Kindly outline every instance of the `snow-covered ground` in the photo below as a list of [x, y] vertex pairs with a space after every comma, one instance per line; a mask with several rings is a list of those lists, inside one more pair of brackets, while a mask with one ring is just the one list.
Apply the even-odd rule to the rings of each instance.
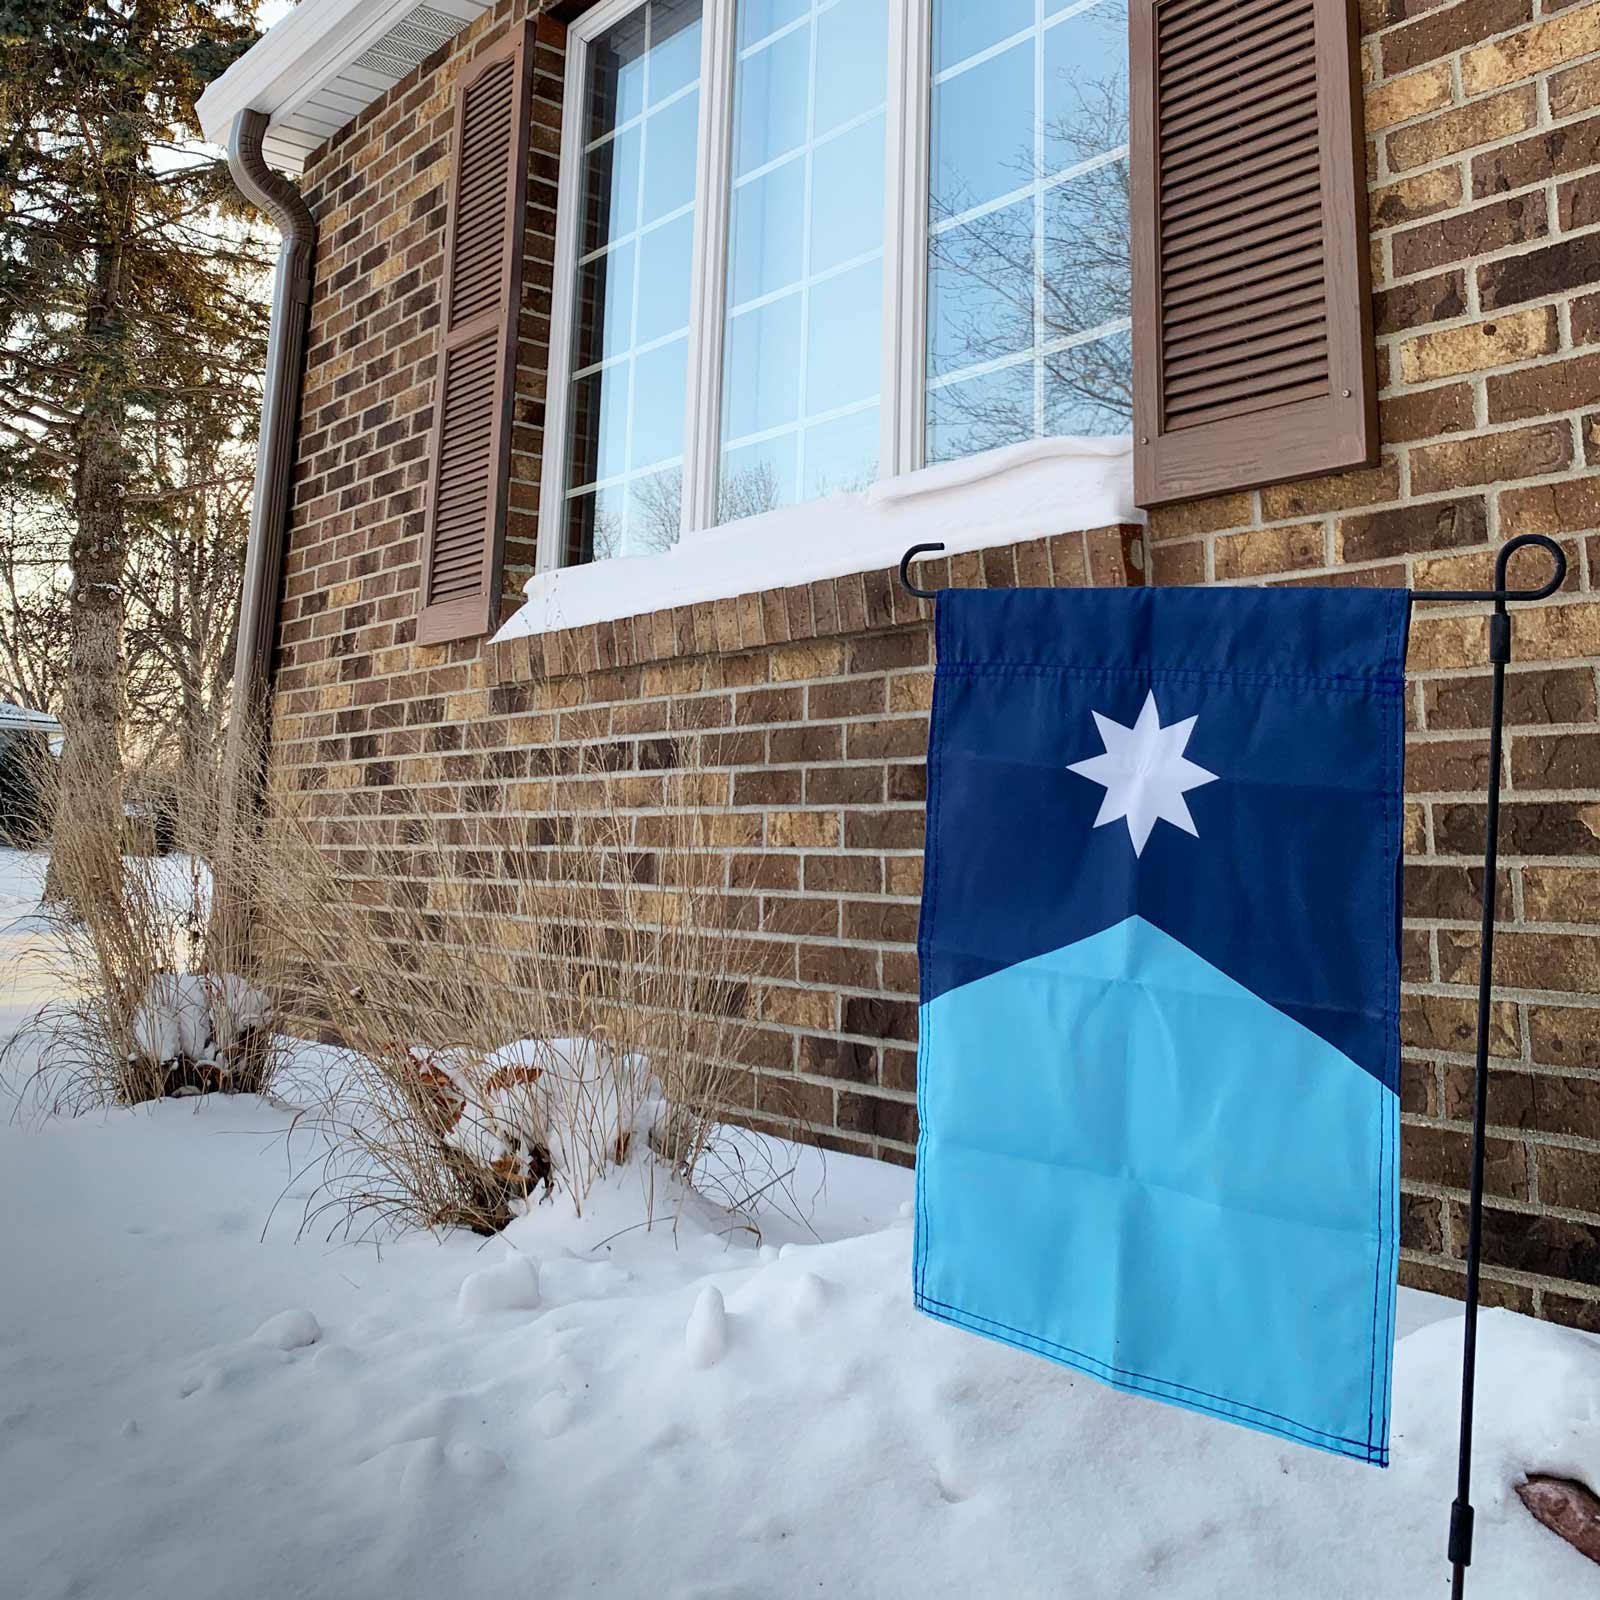
[[[259, 1100], [211, 1098], [0, 1132], [0, 1594], [8, 1600], [411, 1600], [591, 1596], [635, 1600], [784, 1600], [806, 1596], [1121, 1600], [1125, 1597], [1406, 1600], [1449, 1592], [1442, 1547], [1453, 1484], [1460, 1323], [1451, 1304], [1402, 1290], [1393, 1467], [1384, 1473], [1138, 1398], [920, 1317], [910, 1308], [910, 1174], [866, 1162], [801, 1153], [788, 1190], [806, 1218], [766, 1211], [759, 1241], [707, 1203], [646, 1228], [641, 1168], [616, 1174], [584, 1212], [539, 1206], [500, 1239], [410, 1237], [382, 1248], [296, 1237], [308, 1184], [291, 1110]], [[1495, 1311], [1482, 1324], [1474, 1600], [1600, 1594], [1600, 1571], [1530, 1519], [1512, 1491], [1527, 1469], [1600, 1479], [1600, 1341]]]

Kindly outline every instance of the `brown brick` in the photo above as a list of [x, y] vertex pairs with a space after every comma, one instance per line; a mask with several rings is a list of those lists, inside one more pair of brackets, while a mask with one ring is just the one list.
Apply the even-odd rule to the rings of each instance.
[[1536, 190], [1469, 209], [1396, 235], [1392, 245], [1395, 272], [1407, 276], [1542, 237], [1548, 230], [1544, 195]]
[[[1462, 866], [1450, 863], [1407, 861], [1403, 871], [1403, 908], [1406, 918], [1479, 922], [1483, 875], [1480, 866]], [[1508, 920], [1512, 903], [1509, 873], [1503, 870], [1498, 879], [1497, 893], [1501, 920]]]
[[1530, 252], [1482, 264], [1477, 268], [1480, 303], [1485, 310], [1494, 310], [1533, 299], [1564, 292], [1600, 281], [1600, 254], [1589, 237], [1561, 241]]
[[[1498, 497], [1502, 535], [1509, 536], [1526, 533], [1558, 534], [1600, 527], [1600, 475], [1566, 479], [1552, 483], [1505, 491]], [[1546, 624], [1536, 623], [1536, 629]]]
[[1551, 352], [1557, 347], [1558, 331], [1554, 308], [1542, 307], [1451, 329], [1420, 335], [1402, 342], [1400, 349], [1401, 369], [1406, 382], [1424, 382], [1526, 360]]
[[[1522, 734], [1514, 740], [1511, 761], [1512, 782], [1519, 789], [1567, 789], [1600, 788], [1600, 733]], [[1561, 920], [1588, 920], [1567, 917]]]
[[1549, 423], [1416, 448], [1411, 453], [1411, 487], [1414, 494], [1426, 494], [1489, 483], [1550, 474], [1570, 465], [1572, 454], [1572, 431], [1567, 423]]
[[1390, 168], [1400, 172], [1527, 131], [1536, 124], [1538, 113], [1537, 98], [1533, 85], [1524, 85], [1391, 131], [1386, 138]]
[[1435, 322], [1454, 319], [1467, 311], [1465, 275], [1460, 269], [1386, 289], [1374, 296], [1374, 316], [1375, 332], [1380, 335], [1394, 333]]
[[1386, 34], [1380, 42], [1383, 67], [1387, 76], [1417, 68], [1497, 34], [1508, 32], [1532, 20], [1532, 0], [1464, 0], [1460, 3], [1430, 12], [1419, 20]]
[[1463, 199], [1462, 175], [1458, 167], [1438, 168], [1408, 176], [1372, 190], [1369, 195], [1369, 219], [1373, 229], [1378, 230], [1421, 219], [1459, 206]]
[[[1435, 1264], [1403, 1259], [1400, 1264], [1399, 1281], [1403, 1286], [1460, 1300], [1465, 1299], [1465, 1277], [1462, 1271]], [[1530, 1315], [1534, 1309], [1534, 1294], [1529, 1287], [1495, 1277], [1494, 1264], [1489, 1262], [1481, 1280], [1480, 1299], [1484, 1307], [1502, 1308]], [[1447, 1219], [1452, 1215], [1446, 1201]]]
[[1523, 31], [1470, 50], [1460, 59], [1464, 93], [1472, 96], [1539, 73], [1600, 49], [1600, 15], [1593, 6], [1584, 6]]
[[[1410, 994], [1402, 995], [1400, 1023], [1402, 1047], [1413, 1050], [1470, 1055], [1476, 1051], [1476, 997]], [[1491, 1056], [1515, 1061], [1521, 1052], [1517, 1007], [1508, 1001], [1496, 1004], [1491, 1011]]]
[[1559, 186], [1557, 193], [1557, 215], [1560, 228], [1563, 232], [1571, 232], [1590, 227], [1600, 222], [1600, 172], [1591, 172]]
[[[1596, 1080], [1567, 1077], [1555, 1073], [1518, 1071], [1498, 1064], [1490, 1074], [1487, 1116], [1488, 1126], [1563, 1137], [1595, 1138], [1600, 1132], [1600, 1084]], [[1470, 1122], [1473, 1115], [1475, 1068], [1464, 1063], [1444, 1066], [1445, 1093], [1444, 1116], [1458, 1122]]]
[[872, 1039], [916, 1042], [918, 1007], [914, 1002], [861, 996], [849, 996], [845, 1002], [842, 1031], [848, 1034], [864, 1036]]
[[[1578, 935], [1504, 930], [1497, 936], [1494, 951], [1497, 982], [1507, 987], [1588, 994], [1600, 988], [1600, 939]], [[1476, 983], [1478, 962], [1478, 933], [1448, 929], [1439, 931], [1437, 944], [1443, 983]]]
[[1473, 395], [1468, 384], [1456, 383], [1386, 398], [1380, 401], [1380, 434], [1385, 444], [1392, 445], [1466, 430], [1473, 427], [1475, 419]]
[[[1595, 720], [1598, 711], [1593, 673], [1587, 670], [1511, 670], [1506, 679], [1505, 718], [1507, 727], [1546, 723], [1569, 723]], [[1487, 728], [1490, 702], [1490, 680], [1487, 674], [1475, 677], [1426, 681], [1422, 686], [1425, 717], [1428, 728], [1447, 729]]]
[[917, 1110], [915, 1102], [846, 1091], [839, 1094], [838, 1125], [843, 1129], [860, 1132], [906, 1144], [915, 1144], [918, 1136]]
[[[1511, 800], [1501, 805], [1501, 852], [1503, 856], [1560, 857], [1592, 853], [1600, 842], [1600, 802]], [[1441, 856], [1481, 856], [1484, 836], [1484, 806], [1465, 802], [1434, 805], [1435, 848]]]
[[885, 772], [881, 765], [827, 766], [810, 769], [805, 775], [805, 803], [809, 805], [855, 805], [878, 804], [884, 800]]
[[814, 719], [828, 719], [880, 714], [886, 707], [886, 680], [880, 676], [867, 676], [831, 683], [811, 684], [806, 690], [806, 712]]
[[1484, 741], [1449, 739], [1408, 743], [1405, 765], [1405, 786], [1409, 793], [1432, 793], [1482, 790], [1488, 777], [1487, 747]]
[[1559, 120], [1600, 105], [1600, 59], [1595, 59], [1554, 74], [1546, 81], [1552, 116]]
[[1592, 402], [1600, 392], [1600, 353], [1492, 376], [1487, 381], [1488, 414], [1491, 422], [1517, 420], [1525, 417], [1571, 410]]
[[[1586, 1285], [1600, 1286], [1600, 1226], [1490, 1207], [1485, 1207], [1483, 1234], [1485, 1259], [1494, 1264], [1540, 1276], [1573, 1280]], [[1459, 1228], [1459, 1237], [1465, 1238], [1465, 1208], [1452, 1203], [1452, 1228]]]
[[[1533, 1061], [1554, 1066], [1600, 1069], [1600, 1008], [1540, 1006], [1529, 1009], [1530, 1044]], [[1553, 1096], [1557, 1082], [1569, 1086], [1571, 1095], [1581, 1098], [1583, 1116], [1560, 1126], [1540, 1122], [1554, 1132], [1567, 1132], [1600, 1140], [1600, 1084], [1590, 1080], [1540, 1080]]]
[[1449, 104], [1452, 97], [1451, 71], [1448, 63], [1442, 63], [1384, 83], [1381, 87], [1368, 91], [1365, 97], [1365, 128], [1370, 133], [1419, 116]]
[[1197, 539], [1179, 543], [1158, 545], [1153, 562], [1153, 583], [1163, 586], [1201, 585], [1206, 579], [1206, 552], [1204, 539]]
[[[1471, 1164], [1471, 1139], [1466, 1132], [1449, 1129], [1410, 1125], [1405, 1128], [1402, 1144], [1401, 1167], [1402, 1181], [1461, 1191], [1468, 1189]], [[1499, 1197], [1526, 1201], [1530, 1196], [1530, 1177], [1526, 1146], [1522, 1142], [1495, 1138], [1486, 1141], [1484, 1175], [1486, 1192]]]
[[878, 1048], [873, 1045], [821, 1035], [812, 1035], [801, 1039], [799, 1049], [799, 1069], [807, 1073], [857, 1083], [875, 1083], [878, 1075]]
[[1420, 551], [1435, 550], [1477, 544], [1486, 538], [1487, 508], [1481, 495], [1456, 499], [1406, 504], [1392, 509], [1340, 517], [1335, 526], [1335, 547], [1339, 560], [1349, 562], [1372, 560]]
[[1400, 1108], [1404, 1116], [1438, 1117], [1438, 1066], [1435, 1062], [1421, 1061], [1403, 1054], [1401, 1062], [1400, 1087]]
[[1600, 117], [1590, 117], [1477, 155], [1472, 162], [1472, 194], [1476, 199], [1524, 187], [1585, 169], [1600, 160]]
[[1443, 1226], [1442, 1203], [1437, 1197], [1402, 1193], [1400, 1200], [1400, 1236], [1402, 1247], [1437, 1254], [1443, 1250]]
[[1399, 498], [1399, 464], [1392, 458], [1386, 458], [1377, 467], [1346, 472], [1284, 485], [1267, 486], [1261, 490], [1261, 513], [1264, 520], [1274, 521], [1372, 505]]
[[767, 813], [767, 842], [772, 848], [837, 847], [840, 842], [840, 820], [837, 813], [830, 811], [785, 810]]
[[1572, 341], [1576, 347], [1600, 342], [1600, 294], [1593, 294], [1575, 298], [1571, 304]]
[[1216, 537], [1213, 555], [1216, 577], [1220, 580], [1247, 578], [1325, 564], [1325, 533], [1321, 523], [1299, 523], [1291, 526], [1252, 530]]
[[1149, 528], [1155, 540], [1172, 540], [1247, 525], [1254, 517], [1253, 496], [1248, 493], [1233, 493], [1156, 508], [1150, 513]]
[[1600, 1333], [1600, 1296], [1588, 1298], [1557, 1294], [1547, 1290], [1543, 1293], [1541, 1303], [1544, 1316], [1549, 1320], [1590, 1333]]
[[1529, 867], [1523, 871], [1526, 920], [1576, 924], [1600, 924], [1600, 870], [1588, 868]]

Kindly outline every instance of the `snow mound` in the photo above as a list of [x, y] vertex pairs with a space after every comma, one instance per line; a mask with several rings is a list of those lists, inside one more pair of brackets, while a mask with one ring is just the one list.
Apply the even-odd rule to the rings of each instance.
[[315, 1344], [321, 1337], [322, 1330], [316, 1318], [308, 1309], [290, 1309], [273, 1316], [260, 1325], [252, 1337], [253, 1342], [284, 1351], [290, 1351]]
[[458, 1314], [468, 1318], [501, 1311], [536, 1309], [540, 1303], [539, 1263], [521, 1255], [516, 1255], [491, 1267], [469, 1274], [461, 1285], [457, 1300]]
[[723, 1295], [714, 1285], [706, 1285], [700, 1292], [685, 1329], [685, 1346], [691, 1365], [700, 1369], [709, 1369], [720, 1362], [727, 1349], [727, 1317]]

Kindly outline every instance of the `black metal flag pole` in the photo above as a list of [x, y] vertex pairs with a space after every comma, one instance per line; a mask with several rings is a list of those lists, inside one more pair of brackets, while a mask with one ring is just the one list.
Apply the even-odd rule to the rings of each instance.
[[[1479, 1299], [1488, 1079], [1489, 1024], [1493, 981], [1493, 958], [1505, 672], [1511, 657], [1512, 630], [1508, 602], [1536, 602], [1552, 596], [1565, 582], [1568, 560], [1555, 539], [1531, 533], [1508, 540], [1497, 553], [1494, 589], [1412, 591], [1413, 602], [1491, 604], [1489, 653], [1493, 671], [1489, 731], [1489, 766], [1485, 836], [1466, 1287], [1457, 1489], [1450, 1520], [1448, 1557], [1452, 1565], [1452, 1600], [1463, 1600], [1466, 1570], [1472, 1555], [1473, 1514], [1470, 1492]], [[1516, 590], [1507, 588], [1508, 561], [1518, 550], [1533, 547], [1543, 549], [1555, 563], [1552, 576], [1542, 587]], [[911, 546], [899, 562], [900, 583], [914, 597], [933, 600], [938, 592], [916, 586], [910, 575], [911, 562], [919, 556], [942, 553], [944, 544], [932, 543]]]
[[[1467, 1566], [1471, 1563], [1474, 1514], [1470, 1499], [1471, 1468], [1479, 1298], [1488, 1077], [1489, 1026], [1492, 988], [1505, 671], [1511, 656], [1512, 626], [1506, 603], [1540, 601], [1555, 593], [1566, 579], [1567, 559], [1557, 542], [1543, 535], [1522, 535], [1503, 544], [1496, 559], [1494, 589], [1485, 591], [1413, 591], [1413, 601], [1491, 603], [1489, 651], [1493, 671], [1490, 712], [1488, 789], [1486, 811], [1467, 1264], [1457, 1489], [1450, 1517], [1448, 1557], [1452, 1565], [1452, 1600], [1462, 1600]], [[1534, 546], [1544, 549], [1555, 563], [1552, 577], [1538, 589], [1507, 589], [1507, 563], [1516, 550]]]

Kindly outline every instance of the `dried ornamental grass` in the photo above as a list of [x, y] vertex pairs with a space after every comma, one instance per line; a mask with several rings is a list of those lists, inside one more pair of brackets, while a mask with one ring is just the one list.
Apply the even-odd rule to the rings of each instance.
[[[48, 902], [36, 913], [48, 937], [26, 941], [12, 962], [29, 970], [11, 974], [54, 996], [36, 1009], [0, 1050], [0, 1078], [14, 1084], [19, 1111], [68, 1114], [209, 1090], [266, 1093], [281, 1056], [281, 1043], [270, 1024], [270, 999], [254, 979], [248, 947], [225, 936], [213, 915], [212, 880], [222, 841], [214, 773], [187, 773], [172, 802], [177, 849], [167, 857], [128, 853], [125, 820], [116, 806], [61, 805], [57, 769], [51, 762], [37, 776], [53, 822], [48, 844], [61, 882], [74, 886], [71, 901]], [[105, 793], [121, 793], [120, 774], [100, 775]]]
[[[620, 805], [621, 783], [605, 773], [582, 770], [558, 780], [560, 827], [529, 818], [427, 818], [405, 823], [404, 842], [368, 850], [330, 842], [291, 797], [280, 796], [261, 848], [275, 890], [262, 909], [280, 973], [274, 990], [285, 1026], [338, 1041], [340, 1067], [315, 1119], [321, 1173], [307, 1219], [363, 1231], [449, 1224], [496, 1232], [534, 1195], [561, 1192], [580, 1212], [594, 1183], [647, 1147], [679, 1180], [690, 1181], [717, 1140], [748, 1050], [751, 989], [786, 953], [781, 939], [749, 937], [722, 882], [723, 857], [703, 847], [704, 816], [684, 804], [636, 814]], [[745, 1172], [752, 1163], [728, 1160], [718, 1170]]]

